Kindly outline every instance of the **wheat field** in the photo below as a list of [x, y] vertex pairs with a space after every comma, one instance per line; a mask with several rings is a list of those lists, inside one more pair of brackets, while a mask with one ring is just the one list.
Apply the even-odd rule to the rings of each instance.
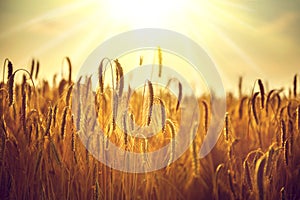
[[[99, 124], [107, 138], [122, 149], [142, 154], [156, 150], [172, 141], [180, 123], [187, 123], [188, 119], [180, 119], [180, 105], [183, 98], [181, 85], [178, 81], [178, 99], [164, 87], [153, 85], [150, 80], [146, 82], [143, 90], [134, 91], [128, 102], [130, 109], [124, 119], [124, 130], [117, 127], [115, 113], [118, 106], [113, 103], [116, 97], [124, 92], [122, 82], [123, 70], [121, 65], [117, 60], [111, 61], [114, 68], [114, 82], [119, 83], [119, 87], [113, 90], [106, 86], [102, 65], [99, 69], [99, 86], [96, 91], [94, 104], [86, 107], [80, 106], [80, 98], [91, 99], [91, 77], [81, 77], [81, 81], [72, 79], [72, 67], [70, 59], [66, 58], [69, 65], [69, 76], [58, 81], [54, 76], [51, 84], [46, 80], [39, 80], [39, 70], [45, 70], [36, 59], [32, 61], [31, 71], [15, 68], [7, 58], [4, 63], [0, 99], [0, 199], [172, 199], [300, 199], [300, 96], [297, 90], [297, 74], [289, 90], [279, 88], [270, 90], [266, 89], [262, 80], [258, 79], [255, 83], [252, 94], [243, 94], [242, 77], [237, 85], [238, 96], [228, 92], [227, 99], [227, 111], [224, 117], [224, 129], [215, 147], [205, 158], [199, 159], [198, 153], [210, 122], [211, 111], [209, 94], [198, 98], [201, 115], [196, 137], [189, 149], [177, 160], [163, 169], [146, 173], [131, 173], [115, 170], [98, 161], [86, 149], [82, 141], [82, 137], [101, 154], [110, 149], [98, 147], [106, 145], [98, 143], [93, 134], [95, 124]], [[160, 132], [153, 137], [135, 139], [127, 133], [135, 128], [130, 122], [148, 127], [152, 122], [161, 128]], [[153, 116], [151, 106], [155, 104], [162, 108], [160, 117]], [[95, 107], [96, 115], [90, 112], [91, 106]], [[172, 161], [172, 154], [165, 159]], [[147, 164], [147, 158], [140, 164]], [[77, 109], [71, 109], [76, 103]], [[115, 162], [119, 162], [116, 154]]]

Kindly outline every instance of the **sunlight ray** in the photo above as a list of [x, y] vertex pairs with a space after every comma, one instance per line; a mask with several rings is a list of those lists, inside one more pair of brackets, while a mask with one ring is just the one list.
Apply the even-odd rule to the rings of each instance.
[[[74, 26], [69, 29], [53, 39], [49, 41], [33, 52], [35, 55], [37, 57], [48, 51], [56, 46], [60, 44], [62, 44], [63, 41], [69, 37], [75, 34], [79, 31], [84, 29], [87, 25], [91, 23], [96, 19], [97, 13], [94, 13], [93, 15], [86, 17], [88, 18], [83, 19]], [[25, 63], [23, 62], [28, 59], [28, 56], [25, 57], [27, 58], [21, 59], [24, 61], [21, 63]]]
[[73, 12], [79, 9], [81, 9], [85, 7], [85, 6], [89, 6], [94, 1], [80, 1], [75, 3], [74, 3], [63, 6], [50, 11], [42, 15], [36, 17], [30, 20], [18, 25], [12, 27], [7, 30], [3, 31], [0, 35], [0, 39], [7, 37], [14, 33], [19, 32], [35, 24], [40, 23], [46, 20], [56, 19], [60, 19], [60, 18]]
[[241, 48], [224, 32], [222, 31], [216, 26], [212, 24], [211, 23], [211, 28], [213, 29], [215, 33], [217, 33], [224, 42], [238, 55], [242, 58], [249, 67], [251, 67], [252, 70], [259, 74], [263, 74], [263, 72], [261, 68], [259, 67], [257, 63], [255, 63], [253, 59]]
[[205, 2], [207, 3], [201, 3], [201, 7], [202, 6], [200, 13], [198, 7], [194, 7], [190, 6], [189, 9], [191, 10], [190, 15], [192, 15], [196, 18], [198, 17], [206, 18], [204, 19], [208, 22], [206, 23], [212, 23], [214, 22], [220, 24], [224, 24], [224, 22], [229, 23], [227, 22], [231, 22], [239, 25], [252, 31], [256, 31], [255, 27], [254, 27], [250, 24], [245, 22], [245, 21], [239, 19], [233, 14], [220, 8], [215, 4], [210, 2]]

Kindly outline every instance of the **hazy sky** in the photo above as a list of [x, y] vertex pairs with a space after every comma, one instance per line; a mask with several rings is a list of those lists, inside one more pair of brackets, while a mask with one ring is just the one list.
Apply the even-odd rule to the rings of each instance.
[[50, 79], [49, 75], [60, 73], [63, 56], [70, 56], [76, 72], [93, 49], [106, 39], [116, 34], [136, 28], [156, 27], [170, 29], [184, 34], [196, 41], [205, 48], [217, 65], [224, 82], [226, 88], [236, 88], [238, 76], [243, 75], [250, 86], [257, 77], [268, 81], [271, 86], [279, 87], [282, 83], [286, 87], [292, 84], [293, 75], [300, 72], [300, 1], [266, 0], [215, 0], [211, 1], [195, 0], [166, 1], [162, 0], [146, 1], [129, 0], [125, 1], [110, 0], [88, 1], [72, 1], [68, 0], [62, 1], [54, 0], [48, 2], [35, 0], [20, 1], [12, 0], [2, 0], [0, 4], [1, 29], [0, 36], [0, 59], [1, 63], [7, 57], [12, 61], [16, 67], [27, 67], [33, 58], [39, 58], [43, 77]]

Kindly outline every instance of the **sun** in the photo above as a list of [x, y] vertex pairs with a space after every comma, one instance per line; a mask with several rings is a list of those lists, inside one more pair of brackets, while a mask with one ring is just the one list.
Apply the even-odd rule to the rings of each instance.
[[189, 0], [127, 0], [110, 0], [101, 5], [106, 5], [108, 13], [107, 13], [115, 22], [122, 21], [122, 23], [126, 23], [130, 28], [138, 28], [147, 26], [147, 27], [151, 26], [154, 27], [162, 26], [166, 24], [172, 20], [177, 20], [180, 16], [184, 14], [185, 10], [185, 6]]

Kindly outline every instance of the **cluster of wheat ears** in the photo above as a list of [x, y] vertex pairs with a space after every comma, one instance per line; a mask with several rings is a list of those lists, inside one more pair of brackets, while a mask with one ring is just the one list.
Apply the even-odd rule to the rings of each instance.
[[[297, 93], [297, 74], [288, 95], [281, 89], [267, 90], [260, 79], [255, 82], [252, 94], [242, 94], [242, 78], [238, 85], [239, 94], [237, 98], [229, 93], [227, 97], [227, 111], [224, 117], [224, 130], [212, 152], [204, 158], [198, 159], [198, 153], [209, 126], [211, 114], [210, 98], [209, 93], [198, 98], [200, 114], [199, 126], [195, 127], [197, 134], [190, 147], [175, 163], [172, 153], [177, 143], [174, 139], [180, 123], [189, 123], [189, 119], [180, 119], [180, 105], [183, 98], [181, 83], [177, 80], [169, 80], [178, 86], [177, 98], [165, 87], [154, 85], [148, 79], [143, 89], [135, 91], [124, 90], [122, 65], [116, 60], [103, 59], [99, 67], [97, 91], [93, 93], [91, 87], [91, 77], [81, 77], [79, 81], [73, 82], [71, 60], [66, 57], [69, 68], [69, 77], [58, 82], [55, 75], [51, 87], [48, 81], [38, 79], [40, 65], [37, 60], [32, 60], [31, 70], [19, 69], [14, 71], [12, 62], [6, 59], [4, 63], [3, 78], [0, 88], [0, 199], [279, 199], [300, 199], [300, 99]], [[129, 173], [115, 170], [101, 163], [90, 154], [84, 143], [100, 154], [110, 150], [106, 140], [100, 143], [94, 129], [99, 125], [108, 140], [127, 151], [137, 152], [143, 154], [156, 150], [171, 142], [169, 155], [165, 155], [170, 164], [162, 169], [147, 173]], [[134, 127], [135, 125], [146, 126], [153, 124], [161, 129], [158, 134], [150, 138], [142, 137], [135, 138], [128, 132], [139, 131]], [[118, 104], [109, 102], [117, 102], [119, 96], [125, 92], [132, 95], [126, 103], [128, 108], [120, 118], [122, 128], [117, 126], [117, 118]], [[104, 85], [107, 65], [111, 72], [113, 87]], [[161, 110], [159, 117], [153, 115], [152, 105], [157, 105]], [[18, 83], [16, 76], [23, 75], [23, 79]], [[146, 155], [143, 161], [140, 165], [147, 165]], [[92, 103], [82, 107], [82, 101]], [[113, 155], [115, 162], [118, 162], [118, 155]], [[159, 77], [162, 72], [160, 62]], [[76, 110], [70, 107], [76, 104]]]

